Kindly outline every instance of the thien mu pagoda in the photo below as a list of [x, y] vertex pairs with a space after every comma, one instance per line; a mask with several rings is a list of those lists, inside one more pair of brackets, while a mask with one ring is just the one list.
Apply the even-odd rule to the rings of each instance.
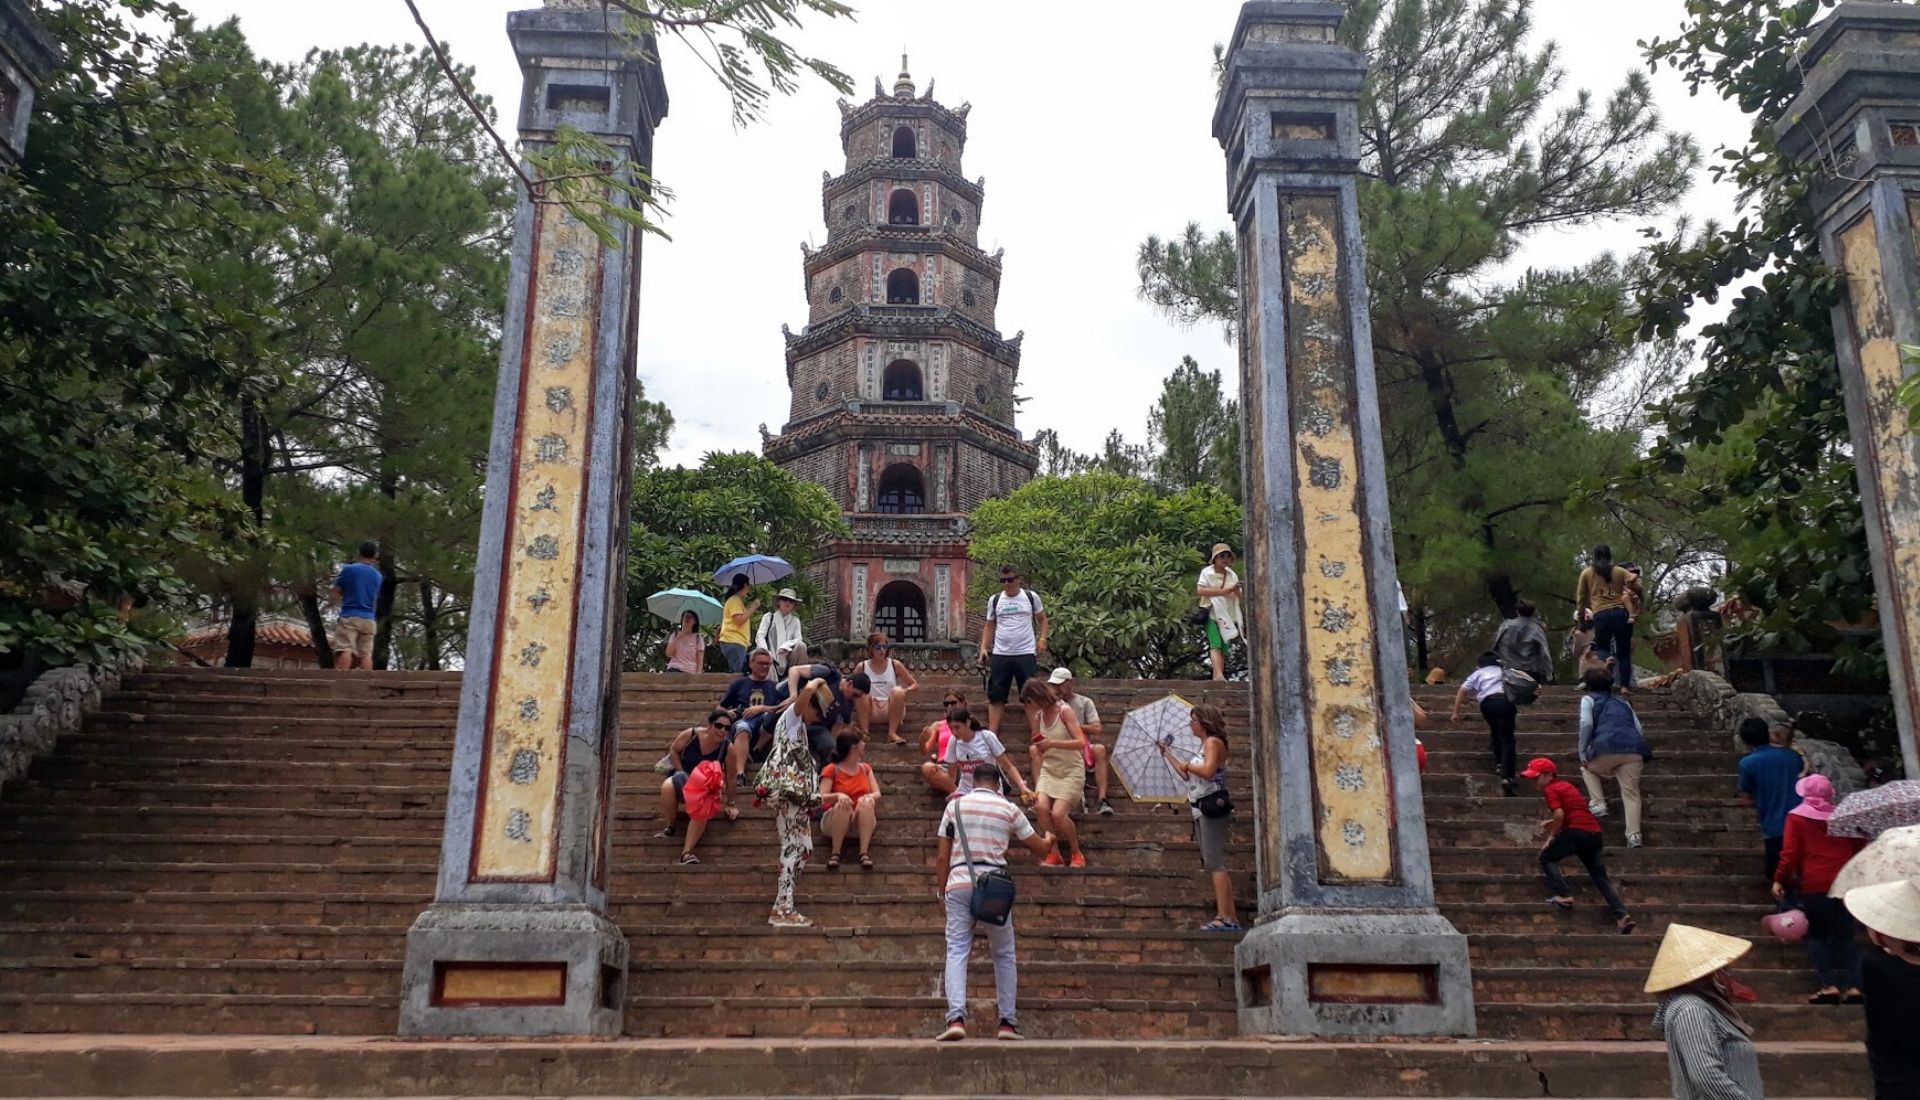
[[1003, 338], [994, 320], [1003, 266], [1001, 253], [982, 252], [978, 240], [985, 181], [964, 178], [962, 163], [970, 104], [951, 110], [917, 89], [904, 68], [889, 95], [876, 79], [874, 98], [858, 107], [841, 100], [842, 174], [824, 173], [823, 206], [829, 235], [823, 248], [803, 247], [809, 318], [802, 333], [785, 332], [790, 419], [766, 444], [767, 456], [797, 476], [824, 486], [841, 505], [852, 535], [824, 546], [808, 574], [825, 596], [809, 613], [808, 635], [837, 657], [872, 630], [885, 631], [901, 648], [896, 655], [916, 666], [970, 664], [981, 621], [967, 609], [969, 513], [983, 500], [1010, 492], [1034, 476], [1038, 454], [1014, 426], [1021, 337]]

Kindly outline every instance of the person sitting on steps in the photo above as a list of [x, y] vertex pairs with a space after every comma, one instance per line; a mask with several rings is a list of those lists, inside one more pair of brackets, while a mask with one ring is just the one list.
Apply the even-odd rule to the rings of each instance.
[[1021, 801], [1031, 800], [1033, 795], [1014, 762], [994, 732], [983, 727], [963, 705], [948, 711], [947, 722], [953, 733], [941, 762], [922, 765], [922, 776], [935, 792], [944, 795], [966, 794], [971, 788], [973, 764], [994, 763], [1015, 788]]
[[875, 632], [867, 636], [868, 657], [858, 670], [867, 677], [870, 687], [867, 701], [859, 718], [859, 725], [864, 730], [870, 730], [876, 721], [885, 721], [888, 744], [903, 745], [908, 743], [899, 733], [910, 697], [919, 685], [905, 663], [892, 658], [890, 640], [885, 633]]
[[945, 717], [955, 706], [964, 707], [968, 704], [965, 692], [956, 691], [945, 692], [942, 698], [940, 717], [923, 728], [920, 749], [928, 762], [937, 764], [943, 759], [946, 747], [952, 736], [952, 726]]
[[843, 731], [836, 738], [835, 750], [830, 762], [822, 772], [820, 791], [824, 812], [822, 827], [829, 841], [828, 870], [839, 870], [841, 851], [850, 828], [857, 822], [860, 866], [866, 871], [874, 868], [870, 847], [877, 823], [877, 807], [882, 793], [872, 767], [864, 761], [866, 742], [856, 731]]
[[[705, 725], [681, 731], [670, 744], [667, 754], [676, 770], [662, 781], [660, 789], [661, 814], [666, 826], [654, 835], [658, 840], [676, 837], [678, 818], [685, 801], [685, 787], [696, 767], [707, 761], [720, 762], [724, 768], [732, 735], [732, 720], [728, 711], [716, 708], [709, 715]], [[695, 865], [701, 862], [694, 850], [706, 831], [707, 821], [690, 818], [679, 861], [683, 865]], [[739, 812], [733, 801], [733, 787], [729, 783], [726, 787], [724, 813], [728, 821], [737, 821]]]

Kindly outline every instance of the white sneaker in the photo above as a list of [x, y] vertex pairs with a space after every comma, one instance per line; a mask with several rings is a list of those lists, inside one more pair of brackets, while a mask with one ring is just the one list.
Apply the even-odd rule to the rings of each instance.
[[1632, 833], [1627, 835], [1627, 846], [1636, 849], [1644, 847], [1641, 833]]
[[1607, 804], [1604, 802], [1590, 802], [1588, 807], [1593, 817], [1605, 819], [1609, 813]]

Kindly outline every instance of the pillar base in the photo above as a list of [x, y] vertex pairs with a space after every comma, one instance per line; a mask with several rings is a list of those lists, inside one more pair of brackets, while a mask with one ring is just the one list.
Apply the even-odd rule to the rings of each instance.
[[551, 1036], [615, 1038], [623, 1031], [628, 949], [623, 933], [604, 916], [582, 905], [434, 904], [418, 917], [408, 932], [399, 1031], [402, 1036], [546, 1037]]
[[1239, 1029], [1242, 1035], [1339, 1036], [1474, 1036], [1474, 1007], [1467, 938], [1436, 912], [1338, 912], [1292, 911], [1254, 927], [1238, 945], [1235, 958]]

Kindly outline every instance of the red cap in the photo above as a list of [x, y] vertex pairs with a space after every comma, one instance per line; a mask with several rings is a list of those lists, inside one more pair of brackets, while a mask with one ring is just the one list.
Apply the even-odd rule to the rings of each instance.
[[1543, 775], [1550, 776], [1557, 776], [1557, 766], [1551, 758], [1540, 757], [1530, 760], [1525, 770], [1520, 773], [1522, 777], [1532, 779]]

